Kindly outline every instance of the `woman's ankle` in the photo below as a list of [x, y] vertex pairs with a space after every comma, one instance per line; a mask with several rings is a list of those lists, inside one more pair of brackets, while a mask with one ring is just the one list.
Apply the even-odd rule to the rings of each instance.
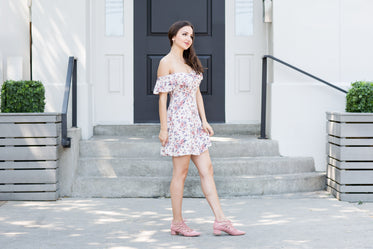
[[172, 222], [174, 224], [178, 224], [183, 222], [184, 220], [181, 218], [177, 218], [179, 219], [173, 219]]
[[228, 219], [224, 216], [220, 216], [222, 217], [215, 217], [215, 221], [220, 222], [227, 221]]

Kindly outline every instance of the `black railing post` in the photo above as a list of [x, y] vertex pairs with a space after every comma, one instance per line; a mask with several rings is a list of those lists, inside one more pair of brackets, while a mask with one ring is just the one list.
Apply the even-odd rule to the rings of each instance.
[[61, 133], [62, 137], [61, 139], [61, 143], [63, 147], [70, 147], [71, 145], [71, 138], [67, 137], [67, 115], [66, 113], [62, 113], [61, 116], [62, 122]]
[[259, 139], [266, 139], [266, 107], [267, 97], [266, 99], [267, 93], [267, 58], [265, 55], [262, 59], [262, 90], [261, 109], [261, 128], [260, 135]]
[[[76, 59], [75, 61], [74, 57], [70, 56], [69, 58], [68, 65], [66, 80], [64, 94], [61, 117], [62, 121], [61, 133], [62, 137], [61, 139], [61, 143], [63, 147], [70, 147], [71, 145], [71, 138], [67, 137], [67, 117], [68, 109], [69, 97], [72, 79], [75, 78], [75, 83], [76, 81], [76, 66], [73, 64], [76, 64]], [[76, 98], [75, 101], [73, 100], [76, 104]]]
[[72, 79], [72, 127], [77, 127], [77, 59], [74, 58], [73, 76]]

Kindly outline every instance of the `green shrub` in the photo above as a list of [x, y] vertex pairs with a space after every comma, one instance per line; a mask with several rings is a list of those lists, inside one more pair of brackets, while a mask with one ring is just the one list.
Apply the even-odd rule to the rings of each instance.
[[353, 112], [372, 113], [373, 111], [373, 82], [358, 81], [353, 83], [352, 82], [352, 87], [348, 92], [346, 98], [346, 112]]
[[9, 80], [4, 82], [2, 86], [1, 93], [1, 112], [6, 113], [10, 112], [13, 113], [43, 112], [44, 112], [45, 102], [45, 91], [44, 87], [42, 83], [38, 81], [13, 81]]

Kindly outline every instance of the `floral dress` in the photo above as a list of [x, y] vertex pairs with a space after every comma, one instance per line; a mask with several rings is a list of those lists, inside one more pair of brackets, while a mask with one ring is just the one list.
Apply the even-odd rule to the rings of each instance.
[[196, 94], [197, 90], [203, 78], [202, 74], [196, 74], [194, 70], [190, 73], [175, 73], [159, 77], [158, 78], [153, 93], [155, 94], [159, 94], [159, 92], [169, 92], [170, 96], [170, 102], [167, 113], [168, 143], [164, 146], [161, 147], [161, 155], [166, 156], [199, 155], [211, 146], [209, 135], [206, 131], [202, 129], [202, 123], [197, 109]]

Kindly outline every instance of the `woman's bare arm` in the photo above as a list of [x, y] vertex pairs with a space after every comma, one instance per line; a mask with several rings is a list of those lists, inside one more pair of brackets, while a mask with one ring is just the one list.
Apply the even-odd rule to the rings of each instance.
[[215, 135], [214, 134], [214, 132], [212, 128], [208, 123], [206, 117], [203, 100], [202, 95], [199, 88], [198, 89], [196, 95], [197, 106], [198, 110], [202, 123], [202, 128], [211, 136]]
[[[160, 124], [160, 128], [159, 139], [163, 147], [168, 142], [168, 138], [167, 119], [167, 101], [168, 93], [166, 92], [160, 92], [159, 95], [159, 110]], [[163, 59], [160, 62], [157, 73], [158, 77], [164, 76], [169, 74], [171, 69], [167, 60]]]
[[163, 147], [168, 142], [168, 138], [167, 119], [167, 97], [168, 93], [166, 92], [163, 92], [159, 93], [159, 109], [160, 125], [160, 129], [159, 138], [162, 145]]

